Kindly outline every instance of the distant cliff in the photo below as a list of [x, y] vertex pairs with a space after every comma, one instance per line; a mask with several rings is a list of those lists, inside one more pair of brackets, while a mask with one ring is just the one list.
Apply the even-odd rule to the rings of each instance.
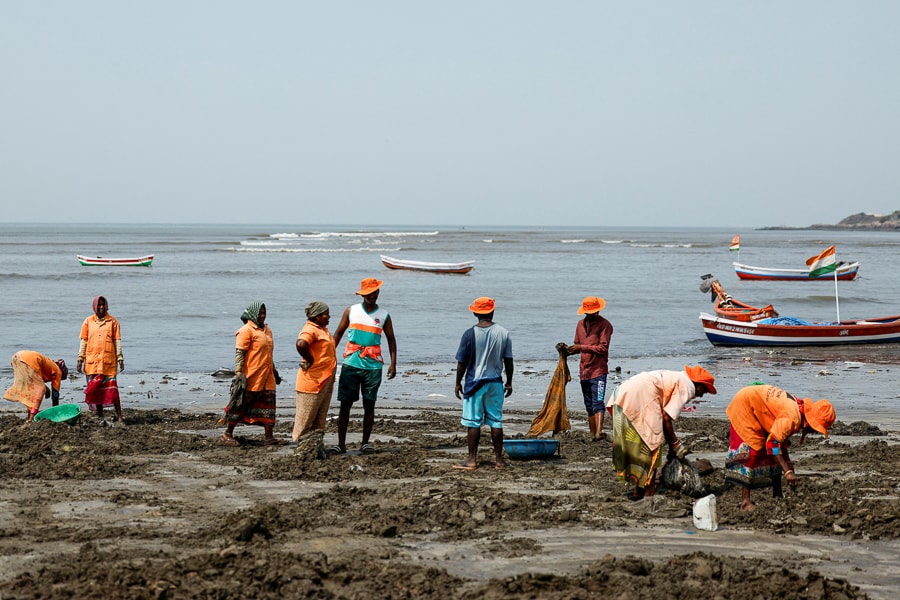
[[836, 224], [816, 224], [812, 225], [807, 229], [820, 230], [832, 230], [836, 229], [845, 230], [895, 230], [900, 231], [900, 209], [888, 215], [880, 215], [869, 213], [859, 213], [846, 217]]

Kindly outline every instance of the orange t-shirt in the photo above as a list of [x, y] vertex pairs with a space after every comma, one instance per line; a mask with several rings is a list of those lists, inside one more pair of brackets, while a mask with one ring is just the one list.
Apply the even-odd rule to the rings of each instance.
[[306, 341], [308, 345], [313, 358], [313, 366], [307, 370], [298, 369], [296, 380], [296, 391], [304, 393], [318, 393], [335, 373], [337, 364], [336, 357], [335, 341], [328, 330], [308, 320], [304, 327], [297, 337]]
[[40, 353], [35, 351], [21, 350], [16, 353], [17, 358], [34, 369], [36, 373], [40, 375], [43, 381], [51, 383], [52, 388], [59, 392], [62, 373], [59, 367], [54, 361]]
[[745, 387], [738, 391], [727, 408], [726, 413], [734, 429], [747, 444], [755, 450], [760, 451], [765, 448], [766, 438], [770, 434], [776, 439], [782, 442], [802, 428], [802, 418], [797, 401], [781, 389], [770, 385], [756, 385]]
[[251, 321], [249, 321], [236, 332], [236, 348], [244, 351], [244, 363], [242, 372], [247, 378], [247, 391], [276, 390], [276, 385], [274, 374], [273, 354], [274, 342], [272, 333], [267, 324], [262, 329]]
[[101, 374], [108, 377], [114, 377], [117, 373], [116, 341], [121, 340], [120, 327], [116, 318], [108, 314], [101, 322], [94, 314], [84, 320], [81, 330], [80, 339], [87, 341], [83, 369], [84, 373], [91, 375]]

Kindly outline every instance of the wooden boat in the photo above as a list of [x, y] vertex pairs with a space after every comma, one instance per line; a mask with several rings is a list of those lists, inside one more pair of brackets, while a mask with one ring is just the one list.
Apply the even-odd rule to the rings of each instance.
[[771, 304], [764, 307], [755, 307], [735, 299], [729, 295], [713, 275], [707, 274], [702, 277], [700, 289], [702, 293], [711, 293], [711, 299], [715, 304], [715, 312], [717, 316], [728, 319], [747, 322], [779, 316]]
[[701, 312], [700, 317], [704, 331], [709, 341], [715, 346], [827, 346], [836, 345], [900, 343], [900, 315], [862, 320], [846, 320], [834, 323], [821, 322], [809, 323], [789, 317], [783, 317], [752, 322], [732, 320]]
[[[786, 269], [751, 266], [742, 263], [734, 262], [733, 266], [738, 277], [743, 280], [785, 280], [798, 281], [821, 280], [834, 280], [834, 273], [828, 273], [810, 279], [808, 269]], [[837, 280], [852, 280], [857, 277], [860, 266], [859, 262], [848, 263], [844, 262], [837, 262]]]
[[474, 267], [474, 262], [472, 261], [457, 263], [429, 262], [421, 261], [396, 259], [382, 255], [381, 260], [385, 267], [392, 269], [422, 271], [436, 273], [459, 274], [465, 274], [471, 271]]
[[89, 257], [81, 255], [77, 255], [77, 259], [82, 266], [137, 266], [150, 267], [155, 255], [149, 255], [133, 258], [117, 258]]

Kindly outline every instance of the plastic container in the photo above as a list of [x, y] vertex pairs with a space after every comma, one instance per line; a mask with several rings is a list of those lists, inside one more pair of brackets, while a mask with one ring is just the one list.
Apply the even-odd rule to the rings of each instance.
[[508, 439], [503, 442], [504, 448], [509, 458], [513, 460], [528, 460], [549, 458], [559, 451], [559, 440], [551, 439]]
[[73, 423], [78, 417], [80, 413], [80, 407], [76, 404], [62, 404], [57, 406], [45, 409], [37, 413], [34, 417], [34, 421], [47, 420], [62, 423]]
[[693, 520], [694, 526], [698, 529], [709, 531], [716, 531], [718, 527], [716, 504], [716, 497], [713, 493], [697, 500], [694, 504], [693, 509]]

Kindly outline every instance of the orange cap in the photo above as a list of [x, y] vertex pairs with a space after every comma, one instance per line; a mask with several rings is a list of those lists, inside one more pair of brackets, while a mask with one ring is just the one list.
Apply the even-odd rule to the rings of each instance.
[[686, 365], [684, 369], [689, 378], [696, 383], [700, 383], [706, 386], [710, 393], [716, 395], [717, 391], [714, 385], [715, 378], [705, 369], [699, 366], [690, 366]]
[[363, 296], [370, 294], [375, 291], [379, 289], [384, 282], [375, 278], [366, 278], [361, 281], [360, 288], [355, 294]]
[[469, 307], [470, 311], [476, 314], [487, 314], [493, 312], [495, 308], [495, 301], [489, 297], [480, 297], [475, 299]]
[[578, 315], [585, 314], [592, 314], [597, 313], [605, 308], [606, 303], [604, 299], [594, 296], [589, 296], [583, 299], [581, 307], [577, 311]]
[[824, 399], [814, 402], [807, 398], [804, 401], [804, 414], [809, 425], [815, 430], [828, 438], [828, 431], [834, 424], [836, 417], [833, 405], [828, 401]]

